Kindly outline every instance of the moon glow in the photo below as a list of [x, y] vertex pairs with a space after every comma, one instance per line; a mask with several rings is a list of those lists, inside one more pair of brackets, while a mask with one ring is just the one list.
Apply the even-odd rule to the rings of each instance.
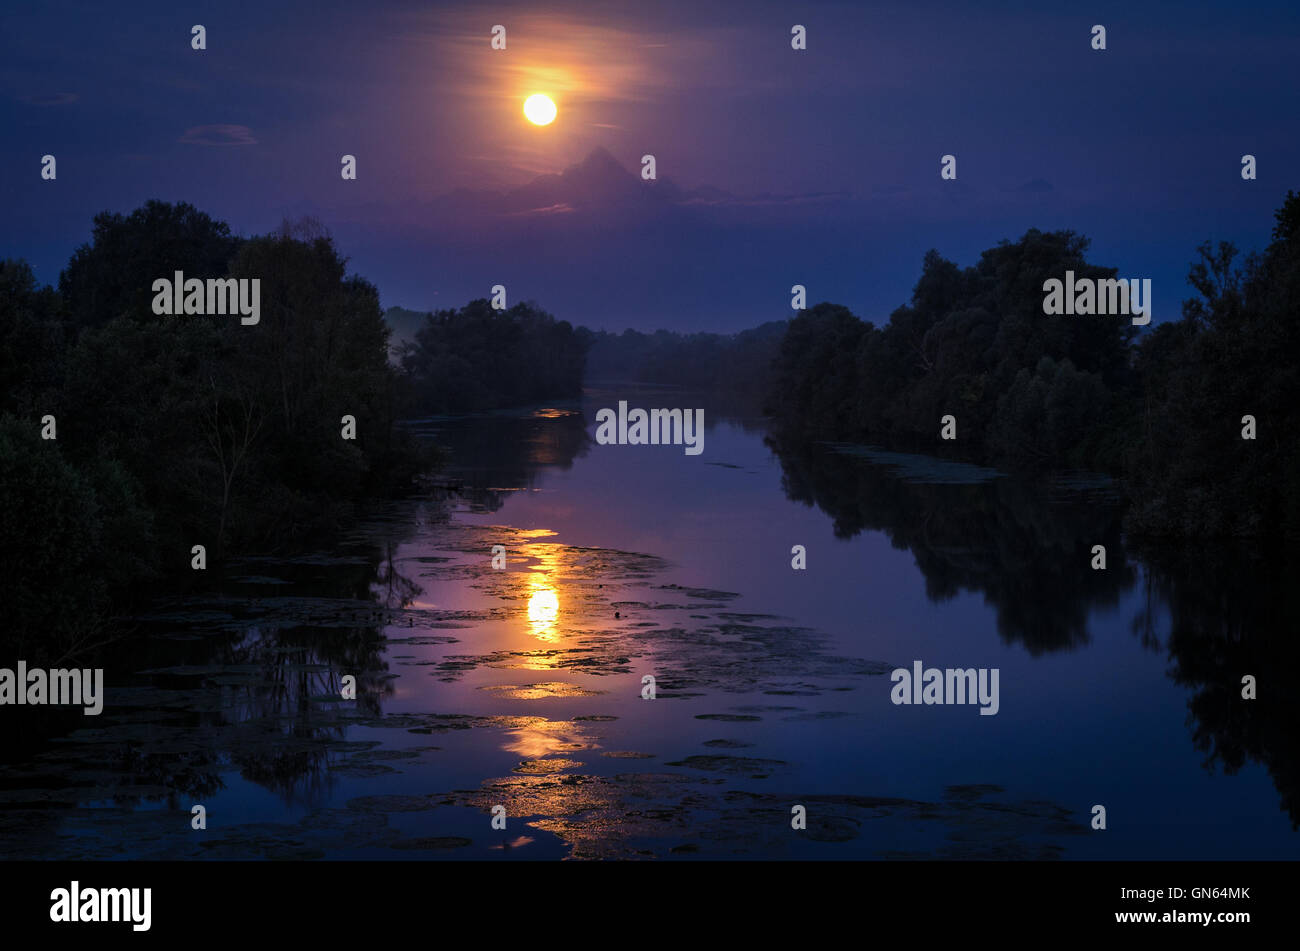
[[523, 107], [524, 114], [529, 121], [539, 126], [549, 124], [555, 119], [557, 112], [554, 102], [547, 96], [543, 94], [535, 94], [528, 97], [525, 101]]

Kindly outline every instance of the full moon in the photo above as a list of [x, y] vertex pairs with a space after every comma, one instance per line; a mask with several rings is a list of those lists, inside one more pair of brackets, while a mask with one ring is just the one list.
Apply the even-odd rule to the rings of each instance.
[[524, 103], [523, 110], [526, 117], [529, 121], [537, 125], [547, 125], [555, 119], [557, 112], [554, 102], [547, 96], [543, 94], [535, 94], [528, 97]]

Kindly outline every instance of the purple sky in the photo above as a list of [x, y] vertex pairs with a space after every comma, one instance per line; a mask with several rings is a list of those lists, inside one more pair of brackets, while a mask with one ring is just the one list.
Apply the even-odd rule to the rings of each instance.
[[[928, 247], [969, 265], [981, 250], [1032, 228], [1078, 230], [1093, 239], [1093, 259], [1130, 277], [1152, 279], [1156, 320], [1177, 316], [1195, 246], [1206, 238], [1262, 247], [1286, 190], [1300, 185], [1300, 9], [1294, 4], [1091, 3], [1086, 10], [1033, 9], [1029, 4], [698, 3], [316, 2], [135, 3], [129, 15], [103, 3], [7, 3], [0, 40], [0, 255], [25, 258], [51, 283], [100, 210], [127, 212], [150, 198], [189, 201], [247, 235], [270, 231], [287, 216], [315, 215], [331, 230], [354, 270], [378, 285], [385, 306], [454, 307], [502, 282], [512, 302], [531, 298], [560, 317], [595, 327], [735, 330], [789, 315], [789, 287], [805, 283], [811, 303], [831, 299], [878, 323], [907, 298]], [[530, 92], [550, 93], [559, 106], [557, 121], [540, 129], [524, 121], [521, 101]], [[1258, 156], [1259, 181], [1240, 180], [1241, 154]], [[958, 181], [939, 180], [939, 157], [957, 155]], [[640, 156], [656, 155], [659, 181], [640, 181]], [[357, 155], [358, 181], [340, 179], [339, 158]], [[190, 26], [207, 26], [207, 51], [190, 49]], [[58, 159], [58, 180], [40, 180], [40, 156]], [[1092, 24], [1107, 26], [1107, 51], [1090, 49]], [[808, 50], [789, 48], [795, 22], [808, 28]], [[490, 29], [507, 27], [507, 50], [491, 50]]]

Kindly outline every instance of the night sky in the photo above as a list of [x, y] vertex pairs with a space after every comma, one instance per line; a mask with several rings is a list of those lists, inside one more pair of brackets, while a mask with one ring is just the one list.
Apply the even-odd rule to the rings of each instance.
[[[1287, 189], [1300, 186], [1300, 5], [1093, 2], [1086, 5], [748, 2], [539, 3], [485, 2], [137, 2], [126, 7], [96, 2], [6, 3], [0, 35], [0, 256], [25, 258], [51, 284], [100, 211], [128, 212], [151, 198], [190, 202], [247, 236], [271, 231], [286, 217], [314, 216], [329, 228], [353, 270], [378, 285], [383, 303], [422, 310], [460, 305], [505, 283], [511, 303], [531, 298], [558, 317], [595, 327], [731, 331], [790, 316], [790, 285], [806, 284], [809, 304], [833, 300], [878, 323], [907, 298], [929, 247], [966, 266], [984, 249], [1029, 229], [1073, 229], [1092, 238], [1091, 259], [1130, 278], [1152, 278], [1155, 322], [1177, 316], [1197, 244], [1210, 238], [1261, 249]], [[524, 97], [549, 93], [560, 113], [549, 127], [530, 126], [521, 113]], [[957, 156], [958, 181], [940, 181], [939, 159]], [[640, 158], [654, 153], [659, 180], [640, 181]], [[358, 159], [358, 181], [341, 180], [340, 156]], [[1244, 153], [1258, 158], [1258, 181], [1240, 179]], [[1092, 24], [1107, 27], [1107, 50], [1090, 49]], [[790, 29], [807, 26], [808, 50], [791, 50]], [[57, 157], [58, 180], [41, 180], [40, 158]], [[193, 24], [207, 27], [207, 50], [190, 49]], [[507, 50], [489, 46], [494, 24], [507, 28]]]

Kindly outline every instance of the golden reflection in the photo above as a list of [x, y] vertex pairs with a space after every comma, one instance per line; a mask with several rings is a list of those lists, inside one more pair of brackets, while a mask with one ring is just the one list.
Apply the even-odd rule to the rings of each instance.
[[522, 722], [517, 728], [507, 731], [502, 749], [517, 754], [529, 762], [568, 753], [594, 749], [600, 746], [586, 731], [582, 725], [571, 721], [553, 721], [538, 717], [531, 717]]
[[528, 601], [528, 617], [533, 635], [542, 641], [553, 641], [557, 639], [555, 628], [559, 610], [558, 592], [549, 582], [545, 574], [532, 574], [528, 579], [530, 590]]
[[[511, 652], [510, 669], [549, 672], [545, 678], [527, 674], [487, 688], [520, 702], [547, 705], [566, 698], [597, 695], [602, 691], [583, 688], [571, 666], [574, 639], [581, 641], [586, 615], [586, 590], [591, 572], [584, 551], [548, 542], [557, 533], [542, 528], [518, 532], [525, 544], [516, 547], [516, 562], [528, 566], [526, 571], [511, 574], [507, 583], [516, 611], [526, 604], [526, 621], [513, 628], [525, 643]], [[568, 757], [576, 752], [600, 748], [598, 738], [589, 734], [585, 723], [528, 716], [518, 718], [504, 735], [502, 748], [521, 757], [515, 772], [528, 776], [557, 774], [580, 766], [580, 757]], [[539, 646], [528, 635], [546, 643]]]

